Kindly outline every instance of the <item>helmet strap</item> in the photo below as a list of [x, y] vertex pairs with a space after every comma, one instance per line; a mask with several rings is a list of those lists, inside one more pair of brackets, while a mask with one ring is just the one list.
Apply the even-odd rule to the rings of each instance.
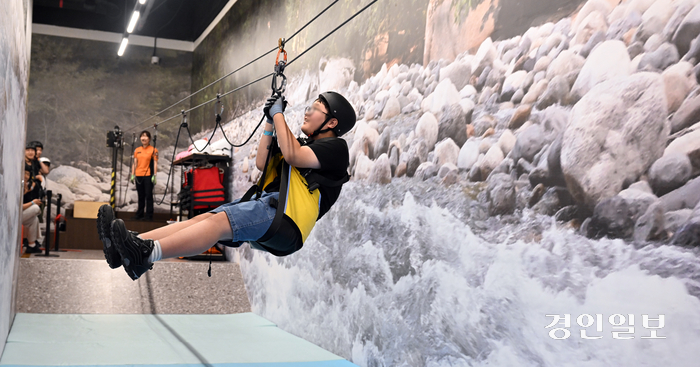
[[334, 130], [332, 128], [324, 129], [323, 129], [328, 122], [334, 117], [330, 116], [328, 116], [317, 130], [312, 133], [309, 137], [309, 138], [313, 138], [322, 133], [323, 133]]

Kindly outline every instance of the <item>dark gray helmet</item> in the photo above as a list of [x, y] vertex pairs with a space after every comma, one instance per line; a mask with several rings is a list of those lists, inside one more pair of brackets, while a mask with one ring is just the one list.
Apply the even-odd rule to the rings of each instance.
[[329, 113], [338, 120], [338, 124], [333, 130], [337, 136], [342, 136], [353, 128], [356, 122], [356, 114], [354, 109], [348, 100], [338, 93], [330, 91], [319, 94], [319, 98], [324, 99], [330, 108]]
[[37, 141], [32, 141], [27, 144], [27, 148], [31, 148], [30, 147], [35, 149], [38, 148], [42, 148], [43, 150], [43, 145], [41, 142]]

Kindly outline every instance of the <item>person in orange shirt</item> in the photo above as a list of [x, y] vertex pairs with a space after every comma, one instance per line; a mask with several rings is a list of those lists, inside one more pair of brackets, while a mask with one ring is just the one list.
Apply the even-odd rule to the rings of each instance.
[[137, 214], [131, 219], [140, 220], [151, 220], [153, 216], [153, 188], [156, 182], [158, 151], [156, 148], [150, 145], [151, 137], [150, 132], [143, 130], [140, 135], [140, 141], [143, 146], [135, 148], [133, 163], [131, 173], [131, 181], [135, 184], [138, 195], [138, 205]]

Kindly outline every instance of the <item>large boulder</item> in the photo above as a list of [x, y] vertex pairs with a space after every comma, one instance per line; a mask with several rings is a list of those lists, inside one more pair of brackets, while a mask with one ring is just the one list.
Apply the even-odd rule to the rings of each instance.
[[699, 128], [672, 141], [664, 151], [664, 155], [668, 155], [674, 153], [678, 153], [687, 155], [693, 167], [693, 176], [697, 174], [700, 170], [700, 128]]
[[549, 82], [546, 90], [539, 98], [536, 105], [538, 109], [542, 110], [554, 104], [559, 104], [563, 105], [568, 104], [570, 91], [569, 84], [565, 77], [561, 76], [556, 76]]
[[466, 125], [471, 122], [472, 111], [466, 113], [460, 104], [456, 104], [443, 108], [443, 112], [440, 117], [438, 125], [439, 125], [438, 138], [439, 141], [450, 138], [457, 144], [461, 146], [467, 141], [467, 134]]
[[619, 196], [614, 196], [601, 201], [594, 207], [593, 215], [587, 225], [581, 227], [585, 235], [590, 238], [600, 238], [606, 236], [612, 238], [628, 238], [633, 235], [635, 222], [629, 212], [629, 206], [626, 200]]
[[354, 168], [353, 179], [360, 180], [364, 180], [369, 178], [371, 174], [374, 167], [374, 162], [365, 155], [361, 154], [357, 157], [357, 161]]
[[674, 235], [672, 242], [675, 245], [689, 247], [696, 247], [700, 246], [700, 204], [694, 208], [688, 221], [678, 228]]
[[477, 161], [479, 157], [480, 152], [479, 147], [479, 143], [472, 139], [468, 141], [461, 147], [458, 158], [457, 167], [461, 169], [470, 170]]
[[497, 143], [501, 149], [504, 155], [508, 155], [514, 147], [516, 143], [517, 139], [513, 133], [509, 129], [505, 129], [499, 138]]
[[401, 113], [401, 105], [398, 98], [394, 97], [389, 97], [386, 103], [382, 112], [381, 119], [390, 119], [397, 116]]
[[693, 209], [700, 201], [700, 176], [691, 180], [681, 187], [662, 196], [660, 199], [663, 203], [666, 211], [674, 211], [684, 209]]
[[474, 58], [472, 59], [471, 70], [473, 74], [480, 75], [485, 68], [490, 66], [497, 57], [497, 51], [490, 37], [484, 40], [480, 45], [478, 49]]
[[547, 90], [548, 86], [548, 82], [545, 78], [534, 83], [530, 88], [521, 101], [522, 104], [531, 104], [537, 101], [543, 93]]
[[692, 168], [691, 162], [687, 155], [677, 152], [673, 152], [663, 156], [653, 163], [649, 171], [649, 182], [655, 193], [660, 196], [672, 191], [682, 186], [691, 178]]
[[428, 111], [434, 114], [439, 114], [444, 106], [448, 106], [459, 103], [460, 99], [459, 92], [450, 79], [446, 79], [437, 84], [434, 91], [426, 98], [422, 101], [422, 107], [425, 107], [424, 111]]
[[528, 104], [523, 104], [519, 106], [514, 112], [508, 124], [508, 129], [517, 129], [521, 127], [530, 117], [532, 109], [532, 106]]
[[664, 43], [655, 50], [644, 54], [640, 60], [638, 66], [638, 70], [646, 70], [650, 71], [663, 70], [679, 61], [680, 57], [676, 48], [673, 44], [668, 43]]
[[610, 40], [602, 43], [595, 49], [591, 53], [582, 68], [571, 90], [571, 98], [575, 101], [581, 98], [591, 90], [594, 86], [611, 78], [629, 75], [631, 62], [629, 56], [626, 45], [622, 41]]
[[435, 147], [434, 153], [436, 165], [440, 167], [447, 163], [450, 163], [456, 165], [458, 162], [458, 158], [460, 151], [460, 147], [450, 138], [440, 141]]
[[588, 0], [583, 6], [572, 23], [571, 28], [574, 30], [578, 29], [579, 26], [590, 13], [596, 12], [600, 13], [603, 17], [607, 17], [612, 11], [614, 6], [611, 2], [604, 0]]
[[391, 182], [392, 175], [391, 168], [388, 156], [386, 153], [380, 155], [374, 163], [374, 164], [368, 178], [368, 182], [373, 183], [383, 184], [387, 184]]
[[482, 180], [488, 177], [495, 168], [499, 166], [504, 159], [505, 158], [499, 146], [497, 145], [492, 145], [488, 150], [483, 159], [478, 166], [479, 166], [479, 170], [480, 176]]
[[69, 187], [60, 183], [53, 181], [50, 179], [46, 178], [46, 190], [51, 190], [52, 194], [53, 200], [56, 200], [59, 193], [62, 197], [62, 206], [67, 207], [73, 204], [75, 200], [75, 196]]
[[521, 158], [523, 158], [532, 163], [535, 156], [547, 143], [546, 136], [544, 130], [540, 124], [532, 124], [517, 135], [517, 139], [511, 152], [511, 156], [515, 162]]
[[428, 146], [424, 140], [419, 138], [412, 142], [408, 150], [405, 155], [407, 167], [406, 168], [406, 174], [411, 178], [414, 174], [418, 166], [427, 160], [429, 152]]
[[633, 75], [604, 82], [596, 86], [574, 106], [570, 116], [570, 122], [564, 133], [561, 151], [561, 165], [569, 190], [577, 202], [592, 210], [603, 199], [613, 197], [622, 189], [626, 182], [634, 182], [662, 155], [669, 130], [666, 120], [667, 110], [662, 77], [654, 73], [638, 73]]
[[[671, 66], [664, 70], [662, 74], [664, 81], [665, 91], [667, 99], [669, 113], [676, 112], [682, 104], [688, 94], [697, 84], [693, 75], [693, 66], [691, 63], [683, 61]], [[700, 106], [694, 106], [695, 108], [700, 109]], [[673, 133], [673, 125], [671, 133]]]
[[501, 97], [502, 101], [510, 100], [516, 91], [522, 87], [525, 80], [528, 74], [525, 70], [519, 70], [510, 75], [506, 77], [503, 83]]
[[550, 80], [558, 75], [563, 76], [571, 72], [580, 70], [586, 62], [586, 59], [570, 50], [563, 50], [549, 65], [546, 74], [546, 79]]
[[681, 209], [679, 210], [666, 212], [664, 215], [664, 228], [666, 232], [674, 233], [684, 224], [689, 220], [692, 215], [693, 211], [692, 209]]
[[489, 205], [489, 215], [497, 215], [512, 214], [516, 205], [516, 199], [515, 184], [513, 178], [509, 175], [502, 172], [489, 176], [487, 190], [487, 197]]
[[450, 79], [453, 83], [457, 89], [462, 90], [468, 83], [471, 77], [471, 65], [464, 62], [460, 61], [456, 61], [449, 65], [445, 67], [440, 69], [439, 76], [439, 81], [442, 81], [446, 79]]
[[355, 72], [355, 68], [352, 60], [345, 58], [334, 58], [330, 59], [322, 58], [319, 62], [319, 87], [321, 91], [335, 90], [338, 91], [348, 86], [351, 81], [353, 80]]
[[381, 134], [380, 134], [378, 139], [374, 147], [374, 157], [378, 157], [382, 154], [389, 153], [391, 142], [390, 140], [391, 136], [391, 129], [385, 128]]
[[629, 215], [634, 223], [641, 215], [645, 213], [652, 204], [659, 201], [659, 198], [653, 194], [645, 191], [631, 188], [623, 190], [617, 195], [626, 201], [628, 205]]
[[425, 112], [421, 117], [415, 129], [415, 135], [423, 138], [427, 146], [431, 148], [434, 146], [438, 139], [439, 133], [439, 126], [438, 121], [434, 115], [429, 112]]
[[426, 180], [434, 176], [438, 173], [438, 167], [435, 163], [431, 162], [422, 162], [417, 168], [415, 172], [413, 177], [420, 180]]
[[572, 44], [586, 44], [593, 35], [599, 33], [605, 34], [608, 29], [608, 25], [604, 15], [597, 11], [593, 11], [585, 17], [575, 30], [575, 34], [572, 40]]
[[[699, 121], [700, 121], [700, 92], [699, 94], [689, 95], [682, 103], [676, 112], [670, 119], [671, 130], [670, 131], [672, 134], [691, 126]], [[679, 87], [683, 89], [683, 86]]]
[[622, 40], [625, 34], [631, 30], [636, 28], [641, 25], [642, 21], [642, 15], [638, 12], [629, 12], [629, 13], [617, 19], [612, 20], [609, 28], [606, 34], [606, 39], [611, 39]]
[[51, 170], [47, 177], [51, 180], [64, 185], [71, 189], [73, 189], [81, 184], [95, 185], [98, 181], [87, 173], [77, 168], [65, 165], [63, 165]]
[[684, 55], [690, 48], [691, 42], [700, 32], [700, 4], [696, 4], [692, 9], [684, 18], [673, 36], [672, 41], [677, 47], [679, 54]]
[[76, 198], [82, 197], [84, 199], [90, 198], [92, 200], [85, 200], [88, 201], [99, 201], [102, 194], [101, 190], [95, 186], [90, 184], [80, 183], [72, 188], [72, 190], [76, 196]]
[[634, 237], [635, 242], [645, 242], [651, 240], [664, 239], [666, 232], [664, 226], [664, 210], [663, 205], [659, 200], [650, 205], [644, 214], [638, 218], [635, 224], [633, 237]]
[[675, 9], [673, 4], [673, 0], [655, 0], [651, 6], [642, 14], [642, 27], [651, 30], [656, 30], [656, 33], [660, 33], [668, 22], [674, 13]]
[[532, 210], [536, 213], [544, 215], [555, 215], [561, 208], [573, 205], [573, 201], [566, 188], [555, 186], [547, 189], [546, 190], [536, 204], [532, 205]]

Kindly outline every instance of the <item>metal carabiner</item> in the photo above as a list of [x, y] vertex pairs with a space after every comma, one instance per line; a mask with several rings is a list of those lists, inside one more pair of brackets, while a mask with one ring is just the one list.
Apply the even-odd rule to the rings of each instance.
[[[281, 96], [284, 92], [286, 88], [287, 79], [284, 74], [284, 70], [286, 66], [287, 62], [287, 53], [284, 48], [285, 41], [281, 37], [278, 41], [278, 51], [274, 68], [275, 72], [272, 79], [271, 87], [274, 94]], [[281, 53], [283, 56], [283, 60], [279, 61], [279, 57]], [[282, 79], [280, 84], [278, 87], [278, 77]]]
[[278, 41], [278, 51], [276, 59], [275, 66], [279, 66], [280, 62], [279, 58], [280, 54], [283, 54], [283, 60], [286, 65], [287, 59], [287, 53], [285, 49], [284, 51], [285, 40], [281, 37]]
[[[287, 80], [286, 76], [282, 73], [275, 73], [273, 76], [271, 85], [272, 91], [280, 96], [285, 92], [285, 91]], [[279, 86], [278, 87], [277, 81], [278, 76], [281, 77], [281, 82]]]

